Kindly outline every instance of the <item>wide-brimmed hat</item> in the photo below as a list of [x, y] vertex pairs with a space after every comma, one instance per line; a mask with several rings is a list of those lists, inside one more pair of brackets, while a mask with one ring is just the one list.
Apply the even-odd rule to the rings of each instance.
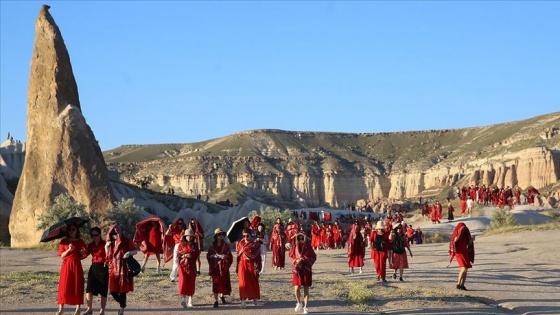
[[377, 222], [376, 227], [375, 229], [378, 230], [384, 230], [385, 228], [385, 224], [384, 226], [383, 220], [382, 222], [381, 220]]
[[215, 229], [214, 234], [214, 235], [225, 234], [225, 233], [222, 229], [218, 227], [218, 228]]
[[398, 223], [394, 225], [392, 225], [392, 229], [402, 228], [400, 221], [399, 223]]

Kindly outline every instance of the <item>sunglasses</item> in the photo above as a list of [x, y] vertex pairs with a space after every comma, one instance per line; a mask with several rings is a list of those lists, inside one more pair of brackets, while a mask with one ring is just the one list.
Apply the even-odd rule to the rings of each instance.
[[98, 234], [90, 234], [92, 238], [93, 237], [97, 237], [100, 235]]
[[247, 234], [243, 234], [243, 237], [249, 237], [251, 236]]

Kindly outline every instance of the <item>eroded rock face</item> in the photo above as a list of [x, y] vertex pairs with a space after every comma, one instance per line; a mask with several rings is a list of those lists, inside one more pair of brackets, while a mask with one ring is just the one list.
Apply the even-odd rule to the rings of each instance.
[[9, 227], [12, 247], [21, 247], [33, 245], [39, 242], [42, 231], [36, 230], [38, 216], [42, 215], [59, 194], [66, 193], [78, 202], [85, 204], [88, 211], [106, 211], [115, 199], [109, 183], [107, 171], [101, 151], [93, 133], [82, 115], [76, 82], [73, 74], [69, 56], [59, 29], [48, 11], [49, 6], [43, 6], [36, 21], [36, 34], [31, 64], [27, 110], [27, 137], [25, 162], [16, 192], [10, 218]]

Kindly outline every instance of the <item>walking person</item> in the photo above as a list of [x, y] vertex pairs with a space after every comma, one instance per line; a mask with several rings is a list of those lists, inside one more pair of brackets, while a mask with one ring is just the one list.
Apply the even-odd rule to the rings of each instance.
[[276, 222], [273, 227], [270, 241], [272, 253], [272, 266], [276, 269], [284, 269], [285, 263], [285, 253], [286, 235], [285, 231], [284, 226], [281, 219], [277, 218]]
[[[163, 253], [163, 232], [160, 223], [156, 221], [152, 221], [147, 225], [146, 230], [142, 231], [137, 230], [137, 234], [142, 237], [144, 246], [141, 246], [140, 249], [144, 255], [143, 260], [141, 264], [141, 271], [144, 272], [149, 256], [155, 255], [157, 262], [157, 267], [156, 271], [159, 273], [161, 270], [161, 256]], [[136, 234], [135, 237], [136, 240]]]
[[237, 257], [236, 272], [239, 280], [239, 296], [241, 301], [240, 308], [247, 308], [246, 301], [253, 299], [254, 306], [257, 302], [260, 298], [260, 294], [259, 277], [262, 266], [260, 251], [260, 244], [252, 240], [251, 231], [247, 228], [242, 231], [243, 239], [237, 242], [236, 247]]
[[269, 238], [266, 232], [265, 224], [261, 223], [257, 226], [256, 237], [256, 241], [260, 243], [261, 244], [260, 249], [261, 258], [262, 262], [262, 268], [260, 272], [262, 275], [265, 271], [267, 249], [269, 242]]
[[[188, 228], [194, 231], [195, 241], [194, 239], [195, 243], [199, 246], [199, 252], [201, 252], [204, 250], [203, 245], [203, 241], [205, 236], [204, 234], [204, 230], [198, 220], [193, 217], [190, 221], [190, 224]], [[200, 256], [199, 256], [196, 262], [196, 271], [197, 275], [201, 274], [200, 270], [201, 264]]]
[[233, 257], [229, 246], [225, 241], [226, 234], [220, 227], [214, 230], [214, 240], [208, 249], [207, 255], [207, 259], [209, 266], [209, 272], [212, 279], [212, 291], [214, 295], [214, 302], [213, 307], [218, 308], [218, 300], [219, 294], [223, 304], [226, 304], [225, 295], [231, 295], [231, 283], [229, 270], [233, 262]]
[[377, 276], [377, 280], [386, 283], [386, 274], [387, 256], [389, 240], [389, 233], [385, 232], [385, 227], [383, 221], [379, 220], [376, 225], [375, 232], [370, 233], [369, 242], [371, 250], [371, 256], [374, 262], [374, 266], [376, 271]]
[[472, 263], [474, 263], [475, 254], [474, 247], [474, 238], [471, 234], [467, 226], [461, 221], [455, 228], [451, 237], [449, 246], [450, 264], [455, 257], [460, 268], [456, 288], [460, 290], [467, 290], [465, 283], [467, 276], [467, 272], [469, 268], [472, 268]]
[[75, 225], [70, 225], [66, 231], [66, 237], [60, 241], [58, 253], [62, 260], [58, 289], [58, 301], [57, 299], [58, 308], [57, 315], [62, 315], [64, 312], [64, 304], [76, 305], [74, 315], [81, 315], [80, 309], [84, 299], [84, 282], [83, 269], [81, 260], [88, 256], [85, 242], [81, 238], [79, 228]]
[[393, 251], [392, 264], [391, 268], [394, 269], [393, 279], [396, 279], [397, 275], [397, 269], [399, 272], [399, 280], [404, 282], [403, 275], [404, 269], [409, 269], [406, 251], [407, 248], [411, 257], [413, 257], [407, 238], [403, 231], [402, 227], [400, 223], [396, 224], [388, 237], [393, 246]]
[[175, 282], [177, 278], [178, 274], [178, 259], [176, 255], [178, 246], [180, 245], [180, 242], [186, 228], [183, 218], [178, 218], [175, 222], [171, 224], [166, 232], [166, 236], [172, 238], [175, 244], [173, 250], [173, 264], [172, 269], [170, 273], [170, 278], [171, 282]]
[[451, 203], [451, 199], [449, 198], [447, 198], [448, 204], [448, 222], [452, 222], [454, 219], [454, 208]]
[[106, 257], [106, 263], [109, 267], [109, 291], [114, 299], [119, 303], [120, 308], [117, 315], [123, 315], [124, 311], [127, 306], [127, 293], [134, 291], [134, 284], [133, 277], [130, 276], [126, 260], [130, 256], [135, 255], [137, 251], [134, 245], [133, 241], [124, 236], [121, 226], [115, 223], [109, 230], [107, 235], [107, 239], [105, 247]]
[[197, 274], [197, 268], [196, 263], [200, 255], [199, 247], [195, 240], [195, 232], [191, 229], [187, 229], [177, 249], [177, 255], [179, 262], [179, 281], [178, 290], [181, 297], [181, 305], [184, 307], [193, 307], [192, 298], [195, 292], [195, 285]]
[[[303, 309], [303, 314], [308, 314], [309, 288], [312, 284], [312, 267], [316, 260], [316, 254], [307, 238], [303, 232], [301, 232], [296, 235], [296, 242], [290, 249], [289, 254], [292, 264], [292, 285], [294, 286], [294, 290], [296, 301], [296, 305], [294, 311], [298, 312]], [[303, 298], [302, 300], [300, 289], [303, 286]]]
[[347, 250], [348, 260], [349, 267], [351, 268], [350, 274], [354, 276], [354, 268], [357, 267], [359, 268], [359, 274], [363, 273], [364, 260], [365, 252], [365, 245], [363, 236], [361, 232], [361, 225], [359, 219], [356, 219], [354, 224], [351, 227], [347, 242], [348, 242]]
[[93, 314], [92, 304], [93, 306], [93, 296], [101, 296], [99, 315], [104, 315], [107, 302], [108, 284], [108, 269], [105, 263], [106, 256], [105, 247], [106, 242], [101, 237], [101, 229], [98, 227], [93, 227], [90, 231], [90, 235], [93, 240], [88, 246], [88, 251], [92, 258], [92, 262], [88, 272], [86, 288], [86, 298], [87, 308], [84, 315], [89, 315]]

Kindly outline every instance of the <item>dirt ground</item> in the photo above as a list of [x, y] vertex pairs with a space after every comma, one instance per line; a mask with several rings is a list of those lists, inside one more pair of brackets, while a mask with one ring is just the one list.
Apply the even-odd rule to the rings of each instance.
[[[309, 312], [315, 314], [454, 314], [560, 314], [560, 230], [514, 233], [476, 238], [476, 259], [473, 269], [469, 270], [466, 286], [470, 291], [457, 291], [455, 286], [458, 269], [455, 261], [448, 267], [448, 244], [434, 244], [412, 245], [413, 258], [409, 258], [410, 269], [405, 270], [404, 283], [390, 278], [388, 285], [382, 285], [376, 281], [372, 261], [367, 253], [364, 274], [349, 276], [345, 250], [318, 251], [318, 258], [314, 268], [314, 285], [310, 292]], [[217, 309], [212, 308], [211, 283], [208, 276], [203, 275], [198, 279], [193, 308], [185, 309], [181, 308], [176, 286], [168, 279], [169, 266], [165, 267], [161, 274], [154, 273], [155, 260], [151, 258], [148, 264], [148, 270], [136, 278], [135, 292], [129, 294], [129, 304], [126, 314], [182, 314], [186, 313], [243, 315], [256, 314], [293, 314], [295, 302], [291, 285], [291, 271], [267, 269], [261, 277], [262, 299], [257, 306], [250, 305], [247, 309], [239, 309], [237, 278], [232, 276], [232, 297], [228, 298], [229, 304], [222, 305]], [[0, 249], [0, 274], [32, 270], [58, 273], [61, 261], [53, 251]], [[30, 287], [27, 292], [16, 297], [3, 298], [0, 302], [0, 314], [54, 314], [56, 307], [56, 290], [40, 294]], [[367, 307], [360, 307], [348, 302], [347, 294], [339, 290], [339, 283], [362, 280], [372, 284], [373, 299], [366, 302]], [[117, 303], [109, 297], [108, 314], [117, 314]], [[392, 292], [402, 292], [403, 288], [410, 296], [391, 296]], [[419, 297], [418, 287], [431, 295]], [[83, 261], [85, 271], [90, 266], [87, 259]], [[2, 282], [2, 289], [11, 284]], [[67, 307], [66, 314], [74, 314]], [[96, 310], [99, 301], [95, 301]]]

